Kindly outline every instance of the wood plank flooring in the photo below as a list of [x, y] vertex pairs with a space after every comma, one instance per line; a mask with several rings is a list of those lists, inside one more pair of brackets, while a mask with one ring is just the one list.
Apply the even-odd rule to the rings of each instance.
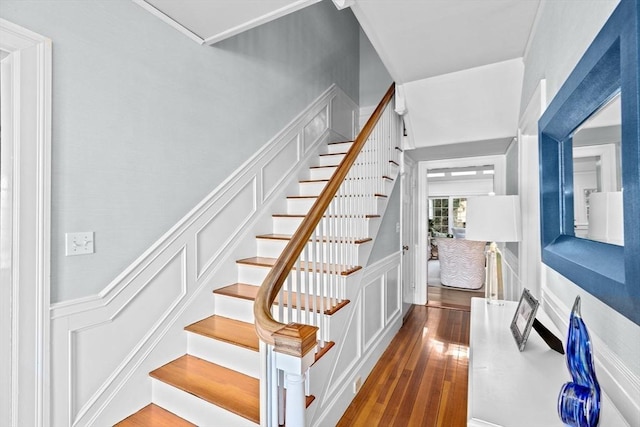
[[428, 286], [428, 296], [429, 300], [427, 306], [430, 307], [438, 307], [463, 310], [469, 311], [472, 297], [485, 297], [484, 288], [477, 291], [469, 290], [461, 290], [439, 286]]
[[470, 316], [469, 309], [415, 306], [403, 326], [379, 361], [338, 424], [343, 427], [362, 426], [417, 426], [428, 427], [432, 426], [461, 427], [466, 426], [469, 328]]

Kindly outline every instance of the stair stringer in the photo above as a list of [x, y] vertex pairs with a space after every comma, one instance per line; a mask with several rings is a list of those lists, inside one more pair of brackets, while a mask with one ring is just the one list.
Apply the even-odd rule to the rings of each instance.
[[[214, 312], [211, 291], [232, 281], [236, 274], [235, 259], [250, 255], [255, 249], [255, 235], [271, 229], [270, 214], [282, 209], [286, 194], [297, 185], [297, 180], [314, 160], [323, 144], [338, 139], [339, 131], [349, 132], [342, 119], [338, 119], [338, 129], [332, 128], [336, 116], [344, 116], [346, 109], [352, 109], [348, 117], [357, 117], [357, 106], [334, 84], [283, 130], [200, 203], [99, 294], [91, 297], [54, 304], [51, 310], [52, 362], [52, 426], [112, 425], [151, 401], [149, 371], [186, 352], [186, 337], [182, 327]], [[235, 216], [224, 213], [225, 208], [234, 213], [243, 213], [231, 227], [206, 228], [211, 224]]]
[[347, 306], [332, 316], [331, 329], [331, 340], [337, 342], [331, 351], [310, 368], [308, 374], [309, 392], [317, 398], [307, 411], [307, 426], [321, 426], [336, 425], [356, 394], [356, 381], [363, 383], [395, 335], [402, 325], [402, 310], [400, 270], [401, 251], [397, 251], [367, 267], [358, 275], [359, 283], [349, 283], [353, 296]]

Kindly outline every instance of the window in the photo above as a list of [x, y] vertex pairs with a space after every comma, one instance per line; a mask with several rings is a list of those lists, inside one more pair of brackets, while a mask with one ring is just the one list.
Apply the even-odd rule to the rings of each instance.
[[450, 227], [456, 227], [465, 228], [466, 222], [466, 205], [467, 201], [466, 197], [434, 197], [429, 199], [429, 230], [437, 233], [452, 234]]

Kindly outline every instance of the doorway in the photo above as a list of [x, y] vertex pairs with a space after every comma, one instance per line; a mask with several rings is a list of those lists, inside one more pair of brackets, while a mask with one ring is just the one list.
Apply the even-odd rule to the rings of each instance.
[[[419, 205], [418, 222], [418, 241], [416, 299], [416, 304], [426, 304], [428, 300], [428, 282], [429, 278], [428, 263], [431, 253], [429, 218], [430, 196], [433, 196], [431, 203], [432, 218], [436, 213], [434, 199], [447, 199], [447, 221], [445, 226], [443, 210], [439, 211], [440, 217], [440, 232], [447, 230], [445, 235], [453, 235], [453, 226], [458, 218], [454, 217], [456, 213], [452, 210], [456, 198], [460, 208], [460, 200], [473, 195], [487, 194], [486, 187], [479, 183], [474, 191], [468, 184], [464, 188], [451, 179], [447, 180], [447, 171], [449, 175], [455, 171], [463, 173], [458, 177], [471, 176], [463, 174], [473, 171], [493, 170], [492, 176], [493, 190], [494, 194], [505, 194], [506, 187], [505, 178], [505, 155], [496, 155], [418, 162], [418, 201]], [[437, 178], [445, 178], [443, 185], [437, 185]], [[429, 173], [438, 175], [429, 177]], [[445, 176], [440, 175], [444, 170]]]

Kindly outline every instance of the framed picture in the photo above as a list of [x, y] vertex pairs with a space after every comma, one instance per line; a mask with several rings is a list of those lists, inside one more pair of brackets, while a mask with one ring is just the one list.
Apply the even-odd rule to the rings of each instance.
[[524, 289], [512, 321], [510, 328], [520, 352], [525, 348], [526, 342], [534, 322], [539, 303], [537, 299], [531, 295], [528, 289]]

